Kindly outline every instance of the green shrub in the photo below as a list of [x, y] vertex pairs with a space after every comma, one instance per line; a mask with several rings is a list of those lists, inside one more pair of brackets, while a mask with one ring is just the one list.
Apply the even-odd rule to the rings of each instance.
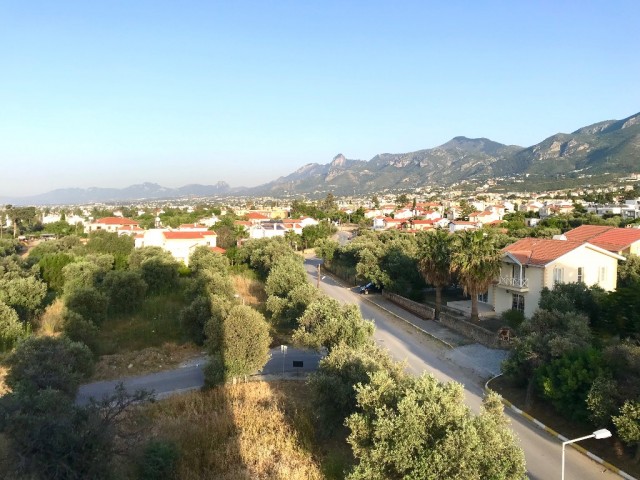
[[108, 306], [108, 299], [106, 295], [94, 288], [88, 287], [79, 287], [69, 294], [65, 303], [68, 309], [79, 314], [85, 319], [90, 321], [96, 325], [101, 325], [106, 318]]
[[64, 317], [64, 325], [63, 329], [64, 335], [72, 341], [84, 343], [94, 354], [97, 354], [99, 350], [99, 342], [98, 338], [99, 332], [98, 328], [91, 321], [87, 320], [77, 313], [72, 311], [67, 311]]
[[165, 440], [152, 440], [146, 445], [140, 462], [138, 478], [142, 480], [169, 480], [176, 477], [179, 454], [178, 447], [172, 442]]
[[225, 380], [225, 371], [224, 364], [220, 355], [212, 355], [204, 369], [205, 388], [211, 388], [224, 382]]
[[586, 420], [589, 415], [587, 408], [587, 397], [594, 382], [602, 373], [602, 365], [601, 354], [597, 349], [589, 348], [569, 353], [541, 367], [536, 373], [539, 388], [543, 396], [549, 400], [559, 412], [575, 420]]
[[525, 319], [524, 313], [518, 310], [512, 310], [508, 310], [502, 313], [501, 317], [502, 321], [510, 327], [514, 329], [518, 329]]

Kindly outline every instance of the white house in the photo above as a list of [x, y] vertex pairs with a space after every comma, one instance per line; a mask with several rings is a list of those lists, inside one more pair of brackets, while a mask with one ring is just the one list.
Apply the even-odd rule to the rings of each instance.
[[385, 227], [385, 217], [380, 215], [373, 218], [373, 230], [383, 230]]
[[284, 237], [288, 230], [283, 223], [279, 222], [264, 222], [252, 225], [249, 229], [249, 238], [254, 239], [279, 237]]
[[394, 217], [396, 219], [405, 219], [405, 220], [413, 217], [414, 216], [414, 212], [410, 209], [406, 208], [404, 208], [395, 212]]
[[524, 238], [504, 248], [502, 265], [499, 277], [487, 293], [486, 300], [494, 309], [498, 313], [511, 309], [521, 310], [528, 318], [537, 309], [543, 287], [552, 289], [556, 283], [582, 282], [589, 286], [597, 285], [609, 292], [616, 289], [618, 260], [625, 260], [622, 256], [589, 243], [578, 241], [530, 238]]
[[155, 246], [160, 247], [167, 251], [177, 260], [182, 262], [188, 266], [189, 258], [197, 246], [205, 246], [214, 249], [216, 246], [217, 234], [212, 231], [172, 231], [161, 229], [152, 229], [150, 230], [145, 230], [144, 233], [137, 235], [135, 239], [135, 247], [139, 248], [147, 246]]
[[126, 218], [122, 217], [103, 217], [92, 222], [85, 226], [85, 233], [90, 233], [95, 231], [102, 230], [110, 232], [117, 232], [120, 228], [125, 227], [139, 226], [138, 222], [131, 219]]
[[300, 225], [304, 228], [308, 226], [314, 226], [319, 224], [319, 221], [311, 217], [307, 217], [303, 216], [298, 219], [288, 219], [289, 222], [296, 223]]
[[198, 223], [204, 225], [208, 228], [210, 228], [214, 226], [219, 220], [219, 219], [216, 215], [212, 215], [212, 216], [200, 219]]
[[456, 221], [451, 221], [448, 225], [450, 233], [454, 233], [459, 231], [470, 230], [474, 230], [480, 228], [477, 222], [466, 221], [458, 220], [454, 220]]

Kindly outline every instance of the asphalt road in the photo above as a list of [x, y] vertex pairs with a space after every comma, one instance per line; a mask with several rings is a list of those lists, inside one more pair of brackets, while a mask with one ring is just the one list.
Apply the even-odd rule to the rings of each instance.
[[[377, 343], [387, 348], [395, 359], [406, 362], [408, 371], [416, 375], [429, 372], [442, 381], [456, 381], [464, 385], [466, 402], [474, 412], [478, 412], [482, 401], [484, 380], [452, 363], [443, 356], [449, 348], [422, 333], [367, 301], [353, 289], [344, 287], [327, 275], [321, 282], [321, 290], [340, 301], [359, 305], [364, 318], [374, 320], [376, 327], [374, 336]], [[529, 478], [537, 480], [561, 478], [561, 442], [521, 417], [506, 411], [511, 420], [511, 424], [525, 453]], [[565, 479], [612, 479], [621, 477], [568, 447], [566, 453]], [[307, 272], [315, 285], [318, 259], [310, 259], [306, 261]], [[407, 318], [412, 314], [406, 312]], [[585, 432], [586, 436], [592, 432]]]
[[[376, 327], [374, 336], [377, 343], [387, 348], [395, 359], [406, 362], [408, 372], [418, 375], [428, 371], [442, 381], [456, 381], [464, 385], [466, 402], [475, 413], [479, 411], [483, 394], [484, 381], [469, 370], [465, 370], [443, 357], [449, 348], [418, 331], [369, 302], [350, 288], [345, 288], [327, 275], [321, 282], [321, 290], [340, 301], [359, 305], [364, 318], [374, 320]], [[561, 467], [561, 442], [519, 416], [507, 411], [513, 429], [519, 438], [526, 457], [529, 478], [536, 480], [560, 479]], [[178, 369], [122, 380], [128, 391], [139, 389], [153, 390], [158, 398], [173, 393], [197, 389], [204, 384], [203, 370], [204, 358], [190, 363]], [[281, 375], [284, 361], [285, 374], [291, 376], [316, 368], [320, 356], [314, 352], [306, 352], [289, 348], [285, 357], [278, 346], [271, 350], [271, 358], [261, 373], [265, 375]], [[620, 477], [572, 449], [567, 447], [565, 478], [585, 480], [596, 479], [611, 479]], [[86, 404], [90, 397], [99, 398], [113, 391], [117, 381], [104, 381], [81, 386], [77, 398], [79, 404]], [[315, 286], [317, 278], [317, 259], [311, 259], [306, 262], [307, 271]], [[293, 367], [293, 360], [303, 362], [302, 367]]]
[[[204, 384], [203, 368], [206, 362], [206, 357], [188, 362], [177, 369], [160, 372], [141, 376], [125, 378], [121, 380], [105, 381], [82, 385], [76, 398], [76, 402], [81, 405], [87, 404], [90, 398], [100, 399], [114, 392], [117, 384], [122, 381], [127, 391], [132, 392], [142, 389], [154, 392], [157, 399], [172, 394], [201, 388]], [[257, 375], [294, 377], [316, 370], [322, 355], [316, 352], [288, 347], [285, 355], [279, 346], [270, 350], [270, 358], [265, 366]]]

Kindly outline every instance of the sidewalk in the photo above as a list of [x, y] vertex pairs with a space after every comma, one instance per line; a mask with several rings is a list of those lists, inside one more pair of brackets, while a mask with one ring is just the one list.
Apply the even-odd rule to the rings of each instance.
[[484, 380], [500, 374], [502, 361], [506, 358], [508, 353], [506, 350], [492, 349], [479, 344], [460, 334], [451, 330], [434, 320], [425, 320], [416, 316], [399, 306], [379, 295], [362, 296], [367, 300], [393, 316], [410, 324], [415, 328], [445, 345], [449, 348], [445, 355], [448, 360], [464, 369], [470, 370]]

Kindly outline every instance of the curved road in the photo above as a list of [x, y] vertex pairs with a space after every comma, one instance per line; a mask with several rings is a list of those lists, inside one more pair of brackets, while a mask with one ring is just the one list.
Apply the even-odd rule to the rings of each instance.
[[[473, 411], [478, 412], [482, 401], [484, 380], [471, 371], [463, 369], [445, 358], [448, 348], [441, 343], [421, 333], [409, 325], [391, 315], [348, 288], [344, 287], [328, 275], [321, 280], [321, 289], [327, 294], [340, 301], [358, 305], [364, 318], [374, 320], [376, 327], [374, 338], [378, 344], [385, 347], [396, 360], [406, 362], [408, 371], [416, 375], [429, 372], [442, 381], [456, 381], [464, 385], [466, 401]], [[512, 427], [519, 438], [526, 457], [529, 478], [537, 480], [560, 478], [561, 468], [561, 442], [509, 410], [505, 413], [510, 417]], [[129, 391], [140, 389], [153, 390], [159, 398], [173, 393], [197, 389], [203, 385], [204, 378], [202, 370], [204, 358], [184, 365], [178, 369], [122, 380]], [[288, 376], [296, 375], [300, 372], [315, 369], [320, 357], [317, 353], [288, 348], [287, 355], [283, 356], [279, 347], [271, 350], [271, 357], [261, 374], [266, 375], [282, 375], [283, 362]], [[620, 477], [570, 448], [567, 448], [565, 475], [567, 479], [612, 479]], [[107, 381], [80, 386], [77, 402], [81, 404], [87, 403], [90, 397], [100, 398], [113, 390], [118, 381]], [[308, 259], [305, 263], [312, 284], [316, 284], [318, 259]], [[302, 367], [293, 367], [293, 361], [303, 361]], [[409, 319], [412, 315], [405, 311], [402, 316]]]
[[[327, 294], [340, 301], [359, 305], [364, 318], [374, 320], [376, 327], [374, 336], [377, 343], [387, 348], [394, 358], [407, 363], [407, 368], [411, 373], [419, 375], [425, 372], [431, 373], [441, 381], [455, 381], [464, 385], [467, 403], [473, 411], [478, 412], [482, 403], [484, 380], [469, 371], [461, 368], [444, 358], [447, 347], [387, 313], [349, 288], [344, 287], [328, 275], [321, 281], [321, 289]], [[518, 437], [525, 453], [529, 479], [546, 480], [561, 477], [561, 442], [509, 410], [505, 410], [511, 421], [511, 425]], [[565, 478], [586, 480], [591, 479], [612, 479], [621, 477], [570, 448], [566, 448]], [[312, 282], [316, 283], [318, 259], [307, 259], [305, 265]], [[412, 315], [407, 312], [402, 316], [407, 318]]]

